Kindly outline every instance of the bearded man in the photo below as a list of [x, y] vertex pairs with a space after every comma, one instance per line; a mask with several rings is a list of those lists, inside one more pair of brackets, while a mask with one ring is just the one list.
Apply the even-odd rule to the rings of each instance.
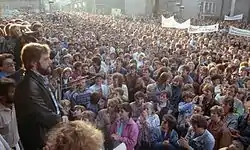
[[23, 79], [18, 85], [15, 92], [14, 99], [17, 117], [18, 127], [21, 141], [25, 150], [34, 150], [41, 149], [44, 145], [45, 136], [48, 131], [49, 130], [60, 121], [62, 113], [61, 108], [54, 96], [49, 83], [47, 77], [51, 72], [51, 66], [52, 62], [50, 58], [50, 48], [46, 45], [35, 43], [29, 43], [22, 48], [21, 55], [22, 62], [24, 67], [26, 71]]

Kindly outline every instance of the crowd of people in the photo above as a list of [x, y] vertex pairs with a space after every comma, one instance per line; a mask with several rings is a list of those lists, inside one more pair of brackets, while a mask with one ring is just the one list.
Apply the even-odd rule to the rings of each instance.
[[220, 31], [211, 33], [190, 34], [185, 30], [162, 28], [157, 18], [131, 18], [123, 16], [119, 17], [81, 13], [56, 12], [51, 14], [24, 14], [22, 18], [17, 18], [10, 20], [2, 20], [0, 26], [1, 45], [0, 50], [0, 149], [7, 150], [13, 149], [36, 150], [40, 149], [49, 150], [112, 150], [123, 142], [129, 150], [179, 150], [183, 149], [206, 150], [250, 150], [250, 80], [249, 76], [250, 68], [250, 43], [249, 38], [230, 35], [226, 32], [230, 25], [248, 30], [249, 24], [243, 22], [204, 20], [192, 20], [192, 24], [211, 24], [216, 22], [220, 23]]

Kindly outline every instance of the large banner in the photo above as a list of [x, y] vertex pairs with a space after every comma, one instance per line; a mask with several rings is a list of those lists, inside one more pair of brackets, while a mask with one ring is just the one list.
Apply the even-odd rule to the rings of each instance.
[[182, 23], [177, 23], [176, 26], [177, 29], [188, 29], [191, 25], [191, 21], [189, 18], [188, 20]]
[[243, 18], [243, 14], [239, 14], [241, 15], [230, 16], [226, 16], [225, 14], [224, 20], [230, 21], [237, 20], [242, 20]]
[[233, 35], [246, 37], [250, 37], [250, 30], [241, 29], [234, 27], [230, 26], [229, 30], [229, 34]]
[[169, 18], [165, 18], [163, 15], [162, 18], [162, 27], [169, 28], [175, 28], [177, 22], [175, 21], [174, 16], [173, 16]]
[[189, 33], [202, 33], [217, 32], [219, 29], [219, 24], [213, 24], [215, 25], [201, 26], [193, 26], [191, 25], [188, 30]]
[[169, 18], [165, 18], [163, 15], [162, 17], [162, 27], [171, 28], [184, 29], [188, 29], [190, 27], [191, 21], [189, 18], [187, 21], [186, 21], [182, 23], [175, 22], [177, 21], [173, 18], [175, 17], [173, 16]]
[[112, 7], [111, 12], [112, 16], [121, 16], [122, 14], [121, 9], [113, 8]]

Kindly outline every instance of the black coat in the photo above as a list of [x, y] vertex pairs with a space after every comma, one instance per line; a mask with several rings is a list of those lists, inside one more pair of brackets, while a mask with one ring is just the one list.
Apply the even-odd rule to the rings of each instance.
[[20, 138], [25, 150], [34, 150], [41, 149], [44, 145], [45, 136], [48, 131], [60, 121], [60, 116], [56, 114], [56, 108], [53, 102], [52, 98], [48, 89], [46, 89], [43, 80], [44, 79], [31, 71], [27, 71], [23, 79], [18, 85], [14, 96], [14, 100], [17, 118], [18, 127]]

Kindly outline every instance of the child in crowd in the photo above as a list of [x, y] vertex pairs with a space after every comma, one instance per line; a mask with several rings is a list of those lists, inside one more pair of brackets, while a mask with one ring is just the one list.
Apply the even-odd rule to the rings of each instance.
[[178, 111], [179, 111], [178, 122], [177, 120], [178, 124], [177, 127], [179, 132], [183, 135], [185, 135], [187, 132], [189, 125], [188, 121], [192, 114], [194, 106], [195, 106], [193, 102], [193, 99], [195, 95], [192, 92], [188, 91], [184, 91], [182, 94], [182, 95], [184, 102], [180, 102], [179, 104]]

